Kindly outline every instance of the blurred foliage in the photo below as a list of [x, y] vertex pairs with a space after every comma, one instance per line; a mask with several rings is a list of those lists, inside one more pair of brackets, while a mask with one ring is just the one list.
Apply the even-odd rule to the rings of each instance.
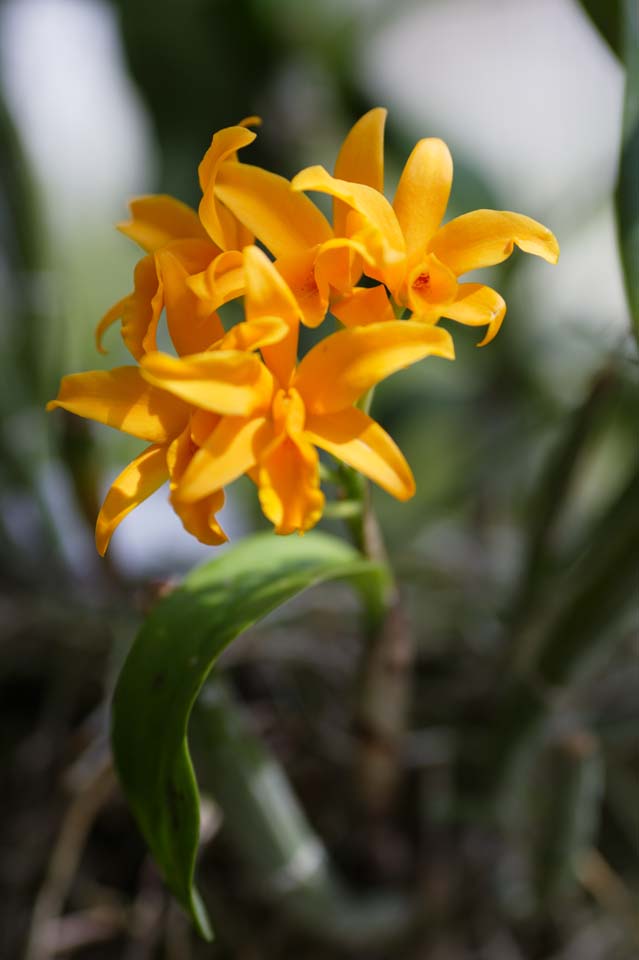
[[[392, 956], [501, 960], [630, 960], [637, 955], [636, 898], [638, 853], [636, 575], [639, 558], [636, 415], [639, 399], [637, 355], [629, 339], [588, 345], [599, 362], [578, 367], [577, 333], [557, 322], [554, 336], [567, 342], [558, 373], [548, 374], [548, 344], [530, 349], [536, 309], [515, 296], [523, 259], [516, 257], [498, 273], [511, 312], [496, 342], [476, 352], [474, 331], [455, 331], [459, 357], [454, 365], [436, 361], [408, 371], [377, 392], [376, 413], [406, 450], [418, 480], [418, 494], [406, 505], [374, 492], [418, 647], [414, 703], [405, 750], [406, 780], [396, 817], [381, 832], [360, 821], [349, 775], [355, 740], [350, 711], [360, 643], [357, 617], [347, 596], [322, 589], [241, 641], [226, 658], [227, 675], [247, 706], [250, 731], [261, 734], [268, 762], [284, 766], [310, 820], [352, 888], [365, 892], [374, 883], [411, 892], [418, 917]], [[91, 430], [72, 418], [45, 419], [41, 410], [52, 376], [67, 372], [57, 302], [46, 295], [42, 204], [20, 143], [19, 128], [0, 102], [0, 273], [2, 336], [0, 511], [3, 735], [1, 741], [3, 957], [20, 956], [29, 929], [32, 960], [38, 933], [89, 960], [114, 957], [353, 958], [351, 947], [331, 947], [290, 920], [284, 889], [258, 890], [209, 804], [200, 874], [219, 940], [212, 949], [194, 940], [182, 916], [170, 906], [123, 802], [105, 779], [107, 702], [119, 664], [141, 617], [161, 589], [93, 558], [90, 529], [102, 485], [103, 461]], [[348, 124], [372, 103], [356, 72], [357, 44], [398, 8], [284, 0], [187, 0], [183, 2], [115, 2], [131, 72], [151, 115], [161, 159], [158, 188], [195, 202], [194, 170], [214, 129], [254, 111], [271, 119], [258, 140], [254, 160], [289, 175], [306, 161], [309, 148], [331, 154]], [[456, 159], [454, 211], [500, 204], [469, 158]], [[621, 4], [587, 2], [584, 7], [616, 51]], [[388, 171], [400, 169], [414, 134], [390, 118]], [[636, 186], [635, 136], [622, 166], [619, 208], [630, 215]]]

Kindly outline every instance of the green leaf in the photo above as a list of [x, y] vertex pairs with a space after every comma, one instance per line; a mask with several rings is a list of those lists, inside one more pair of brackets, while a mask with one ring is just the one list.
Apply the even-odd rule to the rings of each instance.
[[592, 21], [614, 53], [620, 55], [619, 41], [620, 31], [619, 27], [620, 17], [620, 5], [619, 0], [582, 0], [582, 5]]
[[636, 0], [622, 0], [622, 57], [626, 72], [624, 107], [619, 175], [615, 197], [620, 249], [628, 302], [635, 336], [639, 342], [639, 6]]
[[209, 940], [212, 936], [206, 913], [192, 882], [199, 839], [199, 795], [187, 743], [188, 720], [196, 697], [218, 655], [242, 631], [308, 587], [328, 579], [348, 578], [362, 591], [369, 615], [378, 616], [382, 612], [379, 605], [386, 579], [385, 571], [369, 562], [342, 540], [315, 531], [302, 537], [279, 538], [269, 533], [252, 536], [189, 574], [181, 586], [158, 603], [141, 628], [123, 668], [114, 694], [112, 724], [112, 748], [122, 787], [143, 834], [173, 893], [193, 918], [200, 932]]

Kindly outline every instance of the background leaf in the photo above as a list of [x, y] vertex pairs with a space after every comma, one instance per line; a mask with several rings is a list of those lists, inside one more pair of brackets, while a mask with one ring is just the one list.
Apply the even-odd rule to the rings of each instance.
[[622, 4], [622, 57], [626, 72], [624, 109], [621, 151], [618, 182], [615, 196], [621, 257], [628, 300], [635, 335], [639, 340], [639, 6], [635, 0], [625, 0]]
[[596, 27], [614, 52], [619, 56], [620, 52], [619, 38], [620, 34], [620, 8], [621, 4], [615, 0], [582, 0], [582, 5]]
[[302, 537], [278, 538], [270, 534], [257, 534], [191, 573], [179, 587], [156, 606], [140, 630], [120, 676], [113, 702], [112, 741], [114, 757], [124, 791], [147, 842], [173, 892], [193, 917], [201, 933], [209, 939], [211, 934], [206, 914], [192, 883], [199, 836], [199, 797], [187, 744], [187, 727], [193, 703], [216, 658], [239, 633], [294, 596], [320, 580], [350, 578], [364, 593], [370, 611], [384, 581], [384, 571], [368, 562], [342, 540], [315, 532]]

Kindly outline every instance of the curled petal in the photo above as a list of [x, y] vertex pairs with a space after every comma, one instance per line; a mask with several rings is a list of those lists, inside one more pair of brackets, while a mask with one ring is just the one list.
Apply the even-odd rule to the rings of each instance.
[[104, 315], [99, 322], [95, 332], [95, 342], [98, 352], [104, 355], [108, 352], [103, 345], [103, 339], [106, 332], [116, 321], [121, 319], [128, 303], [129, 297], [125, 297], [120, 300], [111, 307]]
[[224, 417], [207, 440], [205, 446], [195, 453], [180, 482], [176, 491], [176, 497], [185, 502], [194, 502], [208, 496], [213, 492], [225, 486], [254, 467], [263, 448], [272, 440], [273, 432], [272, 427], [264, 417], [245, 418], [241, 417]]
[[394, 209], [405, 237], [407, 254], [410, 259], [424, 252], [429, 241], [439, 226], [447, 206], [452, 183], [453, 165], [449, 149], [441, 139], [429, 138], [418, 142], [410, 155], [401, 175], [393, 203]]
[[180, 500], [173, 493], [170, 498], [173, 508], [179, 517], [186, 531], [197, 538], [200, 542], [207, 545], [216, 546], [229, 541], [227, 536], [217, 519], [217, 514], [222, 508], [224, 504], [224, 493], [221, 489], [194, 503], [187, 503]]
[[151, 195], [138, 198], [130, 202], [131, 220], [118, 224], [118, 230], [132, 239], [147, 252], [152, 252], [177, 239], [185, 238], [208, 239], [196, 212], [186, 204], [169, 195]]
[[47, 411], [59, 407], [77, 415], [105, 424], [137, 437], [156, 443], [162, 443], [171, 440], [183, 430], [189, 415], [189, 407], [179, 399], [145, 381], [137, 367], [127, 366], [105, 371], [94, 371], [66, 376], [62, 379], [58, 397], [47, 404]]
[[289, 326], [280, 316], [266, 316], [236, 324], [216, 345], [216, 349], [243, 351], [249, 352], [255, 350], [262, 349], [282, 341], [289, 334]]
[[410, 468], [403, 455], [393, 440], [380, 425], [359, 409], [354, 407], [337, 412], [320, 415], [308, 415], [304, 434], [314, 444], [355, 469], [376, 483], [389, 493], [400, 500], [408, 500], [415, 493], [415, 482]]
[[210, 311], [214, 311], [220, 306], [244, 293], [245, 278], [242, 253], [238, 250], [229, 250], [220, 254], [210, 262], [206, 269], [187, 278], [186, 283], [196, 296], [207, 303]]
[[95, 534], [96, 547], [100, 555], [104, 556], [112, 535], [117, 526], [131, 511], [159, 488], [168, 478], [168, 471], [166, 459], [166, 444], [150, 446], [127, 466], [119, 475], [110, 488], [97, 518]]
[[220, 169], [216, 187], [216, 195], [233, 213], [271, 252], [277, 259], [292, 256], [332, 238], [332, 230], [323, 214], [310, 200], [292, 189], [289, 180], [258, 167], [245, 164], [226, 163]]
[[274, 524], [276, 533], [281, 534], [306, 531], [315, 525], [321, 517], [324, 503], [324, 496], [320, 488], [318, 463], [319, 457], [314, 447], [301, 435], [293, 437], [284, 431], [261, 455], [258, 466], [258, 482], [260, 503], [265, 516]]
[[147, 349], [155, 349], [157, 327], [164, 303], [164, 293], [161, 279], [158, 274], [155, 255], [149, 254], [137, 262], [134, 272], [134, 291], [114, 305], [102, 318], [96, 330], [96, 344], [100, 353], [106, 352], [102, 346], [102, 339], [107, 329], [118, 319], [122, 320], [121, 334], [125, 344], [134, 358], [139, 359]]
[[376, 286], [367, 288], [354, 288], [353, 293], [332, 305], [332, 313], [347, 327], [365, 326], [370, 324], [397, 320], [384, 286], [380, 284]]
[[329, 241], [322, 245], [318, 251], [315, 264], [315, 277], [323, 298], [328, 303], [330, 289], [333, 288], [343, 294], [349, 293], [362, 275], [362, 260], [371, 261], [370, 253], [364, 244], [351, 237], [340, 237]]
[[303, 170], [294, 177], [292, 184], [294, 190], [303, 191], [315, 191], [328, 194], [341, 201], [358, 213], [372, 230], [384, 260], [388, 264], [402, 260], [405, 255], [405, 244], [399, 223], [391, 205], [380, 192], [369, 186], [331, 177], [325, 169], [318, 165]]
[[216, 184], [221, 165], [226, 161], [233, 163], [237, 151], [255, 140], [256, 134], [241, 125], [223, 129], [214, 134], [211, 144], [199, 166], [198, 173], [203, 196], [199, 208], [199, 216], [209, 235], [221, 250], [236, 249], [252, 241], [243, 231], [239, 230], [237, 222], [221, 205], [215, 195]]
[[506, 311], [506, 303], [498, 292], [487, 286], [469, 283], [459, 285], [457, 297], [455, 301], [441, 308], [441, 315], [466, 325], [477, 326], [487, 325], [488, 329], [484, 338], [477, 346], [483, 346], [490, 342], [496, 335], [503, 321]]
[[556, 263], [559, 256], [559, 246], [552, 232], [540, 223], [523, 215], [506, 211], [476, 210], [456, 218], [441, 227], [431, 239], [428, 249], [433, 253], [458, 276], [475, 269], [500, 263], [510, 256], [515, 245], [524, 251], [537, 255], [551, 263]]
[[[209, 243], [206, 249], [197, 250], [185, 249], [176, 245], [165, 248], [156, 254], [157, 271], [161, 280], [166, 314], [167, 327], [178, 355], [192, 354], [205, 350], [223, 335], [223, 328], [218, 316], [211, 311], [210, 307], [196, 296], [187, 284], [190, 269], [199, 269], [203, 261], [207, 262], [212, 247]], [[144, 352], [151, 352], [157, 349], [155, 335], [152, 341], [145, 339], [143, 344]]]
[[[176, 493], [179, 482], [197, 449], [192, 437], [193, 422], [169, 447], [166, 459], [171, 481], [171, 503], [186, 530], [202, 542], [211, 545], [218, 545], [228, 540], [215, 515], [224, 505], [224, 490], [216, 490], [206, 497], [194, 503], [188, 503], [180, 500]], [[203, 414], [210, 418], [215, 415]]]
[[250, 144], [256, 139], [256, 134], [247, 128], [252, 120], [257, 118], [247, 118], [247, 120], [237, 125], [224, 128], [214, 133], [210, 145], [198, 167], [198, 175], [201, 189], [204, 194], [210, 185], [216, 179], [220, 165], [230, 157], [234, 156], [237, 151]]
[[393, 373], [429, 355], [435, 355], [451, 359], [455, 356], [451, 337], [443, 328], [428, 326], [418, 322], [392, 321], [351, 328], [332, 335], [319, 343], [301, 361], [294, 383], [310, 413], [327, 413], [341, 410], [351, 405], [371, 387]]
[[[382, 193], [384, 189], [384, 129], [387, 112], [384, 108], [374, 108], [362, 116], [350, 130], [341, 147], [335, 166], [334, 173], [335, 178], [365, 184]], [[344, 236], [346, 223], [347, 207], [342, 201], [334, 199], [334, 229], [337, 236]]]
[[265, 409], [269, 404], [273, 389], [272, 376], [258, 357], [253, 354], [230, 350], [205, 352], [178, 358], [159, 352], [147, 354], [141, 361], [141, 374], [147, 381], [197, 407], [216, 413], [234, 416], [246, 416], [258, 410]]

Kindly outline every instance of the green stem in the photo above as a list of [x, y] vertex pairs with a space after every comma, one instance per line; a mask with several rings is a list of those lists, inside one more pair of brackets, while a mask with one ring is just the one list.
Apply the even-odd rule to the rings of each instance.
[[307, 820], [279, 763], [252, 731], [243, 713], [220, 676], [215, 674], [206, 684], [195, 707], [191, 724], [194, 750], [200, 753], [205, 761], [199, 765], [203, 787], [212, 793], [223, 814], [223, 829], [249, 870], [252, 881], [268, 898], [277, 900], [280, 909], [294, 925], [315, 937], [346, 949], [364, 950], [389, 946], [409, 930], [414, 920], [414, 908], [406, 899], [396, 896], [372, 894], [364, 898], [355, 898], [343, 885], [335, 873], [324, 845]]

